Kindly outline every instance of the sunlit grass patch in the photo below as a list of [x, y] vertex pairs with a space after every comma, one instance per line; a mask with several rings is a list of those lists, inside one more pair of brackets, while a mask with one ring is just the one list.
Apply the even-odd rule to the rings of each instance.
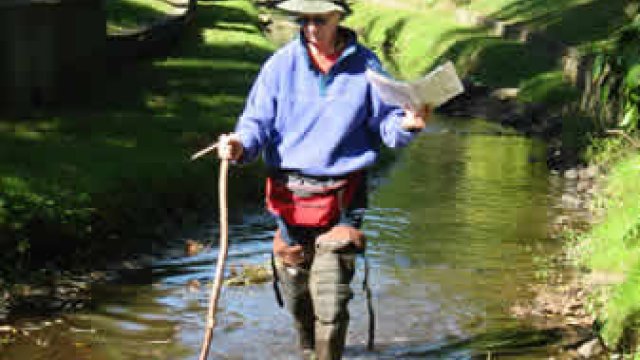
[[[558, 83], [557, 77], [544, 75], [561, 71], [556, 51], [561, 44], [585, 48], [589, 48], [606, 39], [624, 23], [623, 0], [600, 1], [586, 0], [553, 1], [549, 0], [532, 1], [522, 0], [475, 0], [471, 1], [451, 1], [461, 9], [465, 8], [484, 16], [488, 16], [508, 24], [518, 24], [528, 31], [545, 32], [544, 36], [536, 37], [537, 41], [523, 41], [512, 35], [505, 38], [493, 35], [494, 30], [489, 24], [465, 25], [456, 21], [456, 9], [449, 6], [438, 6], [442, 1], [433, 1], [424, 6], [414, 6], [414, 11], [403, 2], [401, 6], [391, 2], [386, 5], [378, 3], [372, 4], [362, 2], [356, 3], [353, 14], [348, 21], [362, 36], [365, 43], [371, 47], [381, 56], [389, 71], [402, 78], [412, 78], [425, 73], [436, 64], [450, 59], [454, 61], [462, 75], [475, 82], [493, 87], [519, 87], [523, 85], [541, 87], [541, 82], [547, 79], [552, 82], [548, 86], [556, 95], [572, 97], [571, 91], [565, 86]], [[555, 100], [549, 95], [545, 100]], [[530, 96], [542, 96], [529, 92]]]
[[581, 250], [580, 261], [589, 268], [600, 271], [615, 272], [623, 275], [625, 280], [622, 284], [612, 286], [609, 299], [600, 299], [605, 304], [601, 316], [604, 320], [604, 326], [602, 333], [608, 343], [615, 346], [623, 334], [623, 329], [640, 316], [640, 180], [640, 155], [633, 154], [628, 156], [613, 167], [607, 178], [607, 187], [603, 193], [601, 202], [605, 206], [606, 214], [602, 222], [594, 226], [590, 232], [582, 236], [578, 245]]
[[[618, 343], [625, 342], [625, 330], [636, 329], [640, 328], [640, 261], [632, 266], [627, 275], [625, 281], [614, 289], [608, 302], [603, 310], [605, 323], [602, 331], [603, 337], [608, 344], [614, 346]], [[634, 351], [634, 349], [624, 349], [627, 351]], [[635, 349], [635, 351], [639, 351], [640, 349]]]
[[614, 167], [608, 177], [608, 184], [604, 193], [607, 215], [603, 222], [594, 227], [588, 237], [592, 249], [586, 259], [589, 266], [595, 269], [606, 270], [626, 271], [640, 260], [640, 214], [640, 166], [640, 156], [634, 155], [629, 157]]
[[152, 23], [168, 15], [176, 13], [179, 9], [173, 5], [171, 1], [159, 0], [106, 0], [105, 5], [107, 20], [107, 27], [108, 31], [116, 31], [135, 28]]
[[368, 5], [361, 2], [354, 5], [354, 13], [347, 19], [347, 25], [351, 26], [361, 35], [361, 40], [380, 56], [389, 71], [400, 77], [412, 78], [423, 74], [434, 66], [441, 52], [456, 41], [455, 37], [444, 38], [448, 31], [459, 27], [450, 11], [436, 9], [425, 11], [410, 11], [406, 9], [388, 8]]
[[397, 76], [404, 78], [413, 78], [425, 73], [439, 63], [449, 60], [454, 60], [461, 75], [483, 84], [495, 87], [518, 87], [520, 83], [536, 76], [557, 69], [556, 59], [541, 48], [529, 46], [518, 41], [490, 36], [490, 29], [484, 26], [463, 25], [457, 22], [454, 10], [436, 7], [423, 11], [409, 11], [405, 9], [385, 8], [362, 4], [358, 4], [348, 21], [362, 36], [364, 42], [380, 55], [388, 69]]

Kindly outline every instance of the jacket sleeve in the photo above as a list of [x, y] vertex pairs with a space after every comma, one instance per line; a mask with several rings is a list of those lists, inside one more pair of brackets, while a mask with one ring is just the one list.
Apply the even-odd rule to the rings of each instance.
[[[387, 104], [382, 101], [377, 90], [370, 84], [370, 116], [368, 121], [368, 125], [371, 131], [378, 134], [383, 143], [388, 147], [392, 148], [405, 147], [417, 134], [402, 129], [401, 122], [405, 114], [403, 109], [396, 106]], [[376, 71], [385, 73], [378, 59], [373, 55], [366, 65]]]
[[243, 155], [239, 162], [244, 163], [253, 161], [259, 154], [268, 140], [276, 116], [277, 104], [277, 87], [278, 87], [272, 62], [268, 61], [262, 68], [255, 81], [250, 91], [246, 101], [245, 107], [235, 127], [235, 132], [238, 133], [244, 149]]

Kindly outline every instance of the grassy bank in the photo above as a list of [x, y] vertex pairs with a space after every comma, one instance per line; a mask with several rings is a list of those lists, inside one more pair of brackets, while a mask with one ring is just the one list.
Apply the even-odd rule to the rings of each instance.
[[[640, 88], [639, 71], [633, 66], [637, 64], [638, 24], [630, 23], [628, 2], [620, 0], [523, 1], [519, 0], [491, 1], [487, 0], [461, 1], [434, 0], [412, 8], [404, 2], [392, 1], [358, 2], [349, 21], [367, 43], [376, 50], [390, 70], [401, 78], [415, 78], [445, 59], [453, 59], [460, 73], [473, 82], [491, 87], [514, 87], [519, 89], [517, 100], [523, 103], [541, 104], [562, 114], [562, 146], [574, 149], [590, 149], [592, 156], [582, 156], [585, 160], [602, 163], [611, 169], [607, 176], [607, 186], [599, 200], [605, 214], [601, 222], [575, 242], [575, 249], [570, 250], [582, 266], [590, 271], [619, 273], [625, 277], [623, 282], [606, 288], [602, 296], [592, 302], [602, 324], [602, 336], [610, 346], [622, 345], [630, 352], [636, 351], [640, 322], [640, 180], [640, 158], [634, 149], [614, 146], [608, 141], [598, 140], [608, 126], [622, 125], [621, 118], [611, 119], [612, 112], [604, 110], [619, 103], [619, 93], [636, 102], [625, 104], [625, 112], [637, 115], [637, 98]], [[561, 61], [562, 47], [571, 46], [583, 55], [611, 45], [616, 43], [618, 48], [606, 53], [610, 64], [600, 64], [600, 69], [594, 70], [600, 77], [592, 94], [582, 94], [565, 79]], [[492, 27], [471, 22], [467, 25], [456, 22], [455, 10], [465, 9], [497, 20], [510, 27], [512, 35], [494, 36]], [[591, 97], [602, 104], [593, 113], [569, 112], [565, 109], [578, 110], [577, 103], [581, 96]], [[523, 41], [518, 38], [518, 29], [540, 34], [537, 41]], [[625, 131], [637, 131], [638, 116], [627, 122]]]
[[[215, 139], [219, 133], [230, 130], [243, 106], [244, 98], [260, 65], [273, 49], [258, 30], [256, 9], [248, 1], [232, 0], [228, 1], [200, 1], [197, 18], [180, 45], [167, 58], [137, 62], [111, 71], [106, 82], [96, 90], [100, 95], [80, 108], [62, 109], [35, 114], [27, 118], [0, 118], [0, 244], [4, 271], [51, 259], [54, 254], [94, 263], [109, 253], [126, 253], [133, 250], [151, 251], [151, 240], [163, 239], [197, 221], [200, 213], [215, 206], [217, 162], [211, 158], [193, 163], [188, 160], [191, 153]], [[232, 198], [240, 202], [247, 198], [257, 198], [253, 184], [252, 167], [231, 176], [242, 176], [247, 189], [231, 186]]]
[[[449, 59], [453, 60], [462, 75], [473, 82], [493, 88], [502, 87], [520, 87], [519, 101], [527, 103], [541, 103], [556, 106], [576, 99], [577, 93], [563, 77], [561, 58], [554, 46], [574, 46], [578, 48], [590, 48], [607, 39], [611, 33], [624, 24], [623, 0], [601, 1], [574, 0], [561, 2], [512, 0], [496, 1], [485, 0], [463, 1], [451, 1], [440, 0], [428, 2], [417, 8], [402, 5], [402, 1], [355, 2], [354, 14], [348, 21], [362, 36], [363, 40], [378, 52], [391, 72], [402, 78], [412, 78], [425, 73], [435, 65]], [[495, 35], [496, 29], [487, 24], [461, 20], [459, 10], [468, 10], [473, 14], [494, 19], [505, 25], [512, 25], [514, 30], [507, 30], [500, 36]], [[521, 29], [531, 33], [544, 33], [546, 41], [522, 41], [518, 34]]]
[[640, 179], [640, 156], [637, 151], [609, 145], [604, 148], [597, 149], [594, 155], [599, 163], [606, 162], [610, 167], [603, 188], [595, 202], [596, 206], [603, 210], [604, 215], [600, 221], [587, 232], [579, 236], [573, 247], [575, 257], [583, 267], [612, 279], [620, 279], [598, 290], [592, 300], [592, 304], [602, 325], [601, 333], [608, 346], [615, 348], [619, 346], [629, 353], [640, 352]]
[[[593, 140], [587, 153], [591, 161], [609, 170], [606, 177], [605, 185], [595, 203], [605, 213], [600, 222], [580, 237], [573, 248], [579, 263], [591, 272], [613, 279], [621, 279], [598, 289], [593, 300], [593, 307], [598, 317], [602, 337], [609, 348], [618, 349], [637, 359], [640, 355], [640, 171], [639, 139], [640, 121], [639, 111], [640, 103], [640, 56], [637, 50], [640, 45], [640, 16], [636, 7], [625, 7], [629, 18], [626, 24], [611, 35], [609, 39], [591, 50], [594, 60], [591, 69], [591, 88], [587, 88], [582, 95], [582, 108], [593, 121]], [[616, 139], [605, 139], [597, 137], [612, 129], [620, 136]]]

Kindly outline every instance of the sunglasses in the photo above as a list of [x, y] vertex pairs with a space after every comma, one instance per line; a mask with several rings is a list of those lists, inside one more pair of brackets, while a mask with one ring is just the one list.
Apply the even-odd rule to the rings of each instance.
[[309, 24], [310, 23], [312, 23], [317, 26], [321, 26], [325, 25], [328, 21], [328, 17], [318, 16], [301, 16], [295, 18], [295, 22], [299, 25], [301, 26], [305, 26]]

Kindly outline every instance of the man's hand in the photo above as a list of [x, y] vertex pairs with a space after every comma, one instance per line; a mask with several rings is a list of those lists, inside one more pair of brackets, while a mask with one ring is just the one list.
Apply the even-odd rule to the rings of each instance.
[[305, 260], [304, 255], [303, 247], [301, 245], [297, 245], [289, 246], [282, 238], [279, 230], [277, 230], [274, 236], [273, 243], [273, 251], [275, 256], [281, 259], [284, 264], [288, 266], [293, 266], [301, 264]]
[[223, 134], [219, 136], [218, 143], [218, 156], [222, 159], [231, 160], [235, 161], [241, 159], [244, 149], [239, 137], [237, 133], [231, 133], [229, 134]]
[[404, 130], [413, 132], [417, 132], [422, 131], [425, 127], [427, 122], [431, 116], [432, 110], [429, 105], [425, 105], [420, 109], [416, 111], [412, 109], [407, 106], [404, 107], [405, 113], [405, 117], [402, 119], [401, 126]]

